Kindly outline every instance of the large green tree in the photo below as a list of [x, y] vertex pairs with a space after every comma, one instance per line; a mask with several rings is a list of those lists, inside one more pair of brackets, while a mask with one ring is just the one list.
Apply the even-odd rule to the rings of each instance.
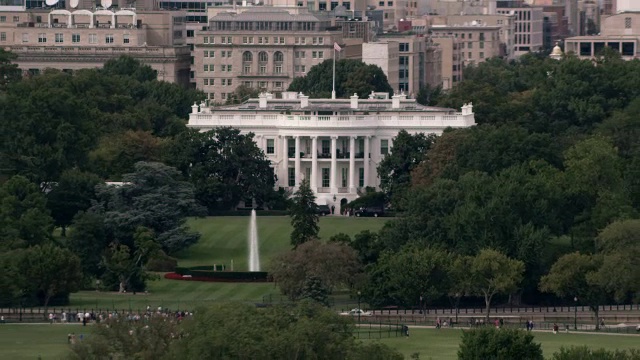
[[198, 216], [204, 214], [204, 209], [196, 203], [193, 186], [189, 182], [183, 181], [178, 169], [159, 163], [138, 162], [135, 166], [135, 172], [123, 176], [124, 185], [120, 186], [98, 185], [99, 206], [104, 212], [105, 226], [113, 240], [130, 247], [134, 247], [133, 236], [137, 228], [142, 226], [152, 230], [156, 241], [166, 253], [172, 253], [185, 248], [197, 242], [200, 235], [189, 230], [186, 225], [187, 216]]
[[[336, 61], [336, 97], [341, 98], [345, 98], [351, 96], [355, 93], [362, 98], [366, 98], [372, 91], [390, 93], [394, 91], [389, 84], [387, 78], [382, 69], [375, 65], [368, 65], [359, 60], [345, 59]], [[330, 98], [332, 89], [333, 60], [326, 60], [321, 63], [312, 67], [304, 77], [298, 77], [293, 80], [287, 91], [292, 91], [301, 92], [308, 96], [316, 98]]]
[[73, 169], [63, 172], [58, 183], [52, 184], [53, 188], [47, 195], [47, 206], [50, 210], [54, 220], [55, 225], [62, 228], [61, 236], [66, 236], [66, 229], [71, 223], [74, 217], [78, 212], [87, 210], [92, 204], [92, 200], [96, 200], [95, 187], [102, 181], [97, 175]]
[[207, 132], [192, 131], [184, 132], [173, 141], [171, 152], [170, 163], [176, 166], [190, 181], [194, 186], [197, 199], [203, 205], [207, 207], [209, 211], [234, 209], [242, 199], [255, 199], [260, 205], [272, 196], [275, 179], [273, 170], [270, 166], [270, 162], [262, 150], [255, 143], [253, 133], [241, 134], [238, 129], [228, 128], [218, 128]]
[[19, 69], [17, 64], [11, 62], [16, 59], [17, 55], [3, 49], [0, 49], [0, 91], [4, 90], [8, 84], [21, 80], [22, 71]]
[[41, 244], [50, 238], [53, 228], [53, 221], [46, 206], [46, 198], [36, 184], [21, 176], [14, 176], [0, 186], [0, 248], [9, 249], [31, 245]]
[[396, 208], [402, 208], [404, 200], [405, 194], [411, 182], [411, 174], [414, 169], [424, 158], [426, 153], [429, 149], [435, 139], [435, 135], [432, 134], [426, 135], [422, 133], [414, 134], [410, 134], [405, 130], [401, 130], [392, 142], [393, 145], [389, 154], [386, 155], [378, 165], [377, 169], [380, 179], [380, 186], [391, 199]]
[[522, 360], [544, 360], [542, 349], [540, 344], [533, 341], [534, 337], [531, 333], [523, 331], [519, 329], [503, 329], [497, 330], [490, 327], [489, 328], [475, 329], [463, 332], [458, 352], [458, 360], [482, 360], [486, 359], [501, 360], [521, 359]]
[[290, 241], [294, 248], [308, 241], [317, 239], [319, 230], [318, 224], [319, 218], [317, 210], [316, 198], [309, 185], [309, 181], [304, 178], [295, 194], [292, 202], [290, 206], [290, 212], [291, 222], [293, 229], [290, 236]]

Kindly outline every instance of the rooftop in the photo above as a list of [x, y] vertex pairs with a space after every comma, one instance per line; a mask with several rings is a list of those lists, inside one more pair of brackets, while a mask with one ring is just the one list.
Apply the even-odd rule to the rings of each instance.
[[263, 7], [258, 8], [253, 8], [239, 13], [229, 12], [222, 12], [209, 19], [212, 21], [250, 21], [273, 22], [311, 22], [328, 21], [324, 18], [310, 13], [292, 14], [285, 10]]

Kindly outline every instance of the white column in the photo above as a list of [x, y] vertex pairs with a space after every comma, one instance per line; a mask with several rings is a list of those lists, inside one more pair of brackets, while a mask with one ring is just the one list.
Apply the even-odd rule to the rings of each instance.
[[282, 136], [282, 146], [281, 153], [283, 158], [282, 161], [283, 174], [280, 178], [282, 179], [281, 186], [284, 187], [288, 187], [288, 141], [287, 136]]
[[299, 185], [301, 180], [300, 174], [301, 170], [300, 145], [300, 136], [295, 136], [295, 183], [296, 189]]
[[311, 152], [312, 158], [311, 173], [310, 186], [313, 192], [317, 194], [317, 175], [318, 177], [317, 171], [318, 167], [317, 156], [317, 136], [312, 136], [312, 141]]
[[330, 180], [330, 190], [333, 194], [337, 193], [337, 188], [336, 184], [337, 174], [337, 136], [331, 136], [331, 157]]
[[370, 154], [369, 156], [370, 150], [370, 142], [371, 136], [365, 136], [364, 139], [364, 180], [363, 187], [365, 187], [369, 186], [369, 176]]
[[355, 170], [355, 147], [356, 137], [351, 135], [350, 140], [350, 146], [349, 169], [349, 192], [352, 193], [356, 193]]

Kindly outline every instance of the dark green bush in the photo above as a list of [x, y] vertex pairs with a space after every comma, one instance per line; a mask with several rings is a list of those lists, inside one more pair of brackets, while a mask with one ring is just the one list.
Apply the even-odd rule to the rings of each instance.
[[518, 329], [506, 329], [484, 328], [464, 331], [458, 352], [458, 360], [544, 360], [540, 344], [534, 343], [532, 334]]
[[172, 257], [168, 255], [161, 250], [159, 253], [149, 260], [147, 264], [147, 268], [149, 271], [164, 272], [172, 272], [176, 270], [177, 264], [177, 259]]
[[[216, 211], [210, 212], [210, 216], [251, 216], [251, 209], [244, 209], [242, 210], [238, 210]], [[256, 216], [286, 216], [290, 213], [286, 210], [256, 210]]]
[[624, 350], [609, 351], [602, 348], [600, 349], [591, 349], [586, 346], [573, 346], [569, 348], [562, 347], [560, 351], [553, 354], [553, 360], [640, 360], [640, 349], [632, 349], [628, 352]]

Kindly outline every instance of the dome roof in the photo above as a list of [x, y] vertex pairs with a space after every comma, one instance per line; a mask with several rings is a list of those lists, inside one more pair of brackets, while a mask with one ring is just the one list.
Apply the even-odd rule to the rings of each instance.
[[564, 55], [563, 54], [562, 50], [558, 44], [556, 44], [556, 45], [553, 49], [551, 53], [551, 55], [558, 56]]

